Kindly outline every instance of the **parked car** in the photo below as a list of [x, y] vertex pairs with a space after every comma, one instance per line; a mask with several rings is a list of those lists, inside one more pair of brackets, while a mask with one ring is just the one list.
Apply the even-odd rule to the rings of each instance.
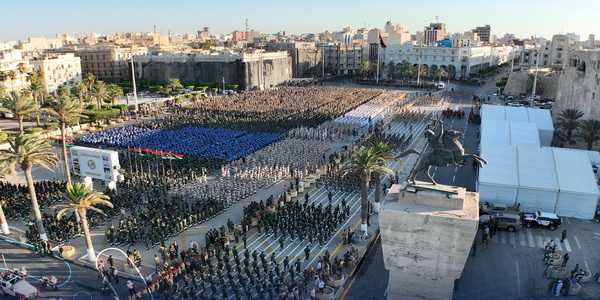
[[493, 204], [486, 202], [480, 206], [480, 214], [485, 215], [485, 214], [492, 215], [496, 215], [500, 213], [511, 213], [519, 215], [518, 214], [520, 213], [520, 209], [517, 207], [508, 206], [504, 204]]
[[498, 213], [494, 216], [492, 216], [492, 221], [495, 225], [497, 229], [508, 230], [506, 231], [513, 232], [522, 229], [522, 223], [520, 214], [510, 213]]
[[523, 222], [527, 228], [530, 228], [536, 226], [544, 227], [548, 229], [554, 231], [562, 223], [562, 219], [553, 213], [543, 212], [538, 211], [534, 213], [523, 213]]
[[40, 291], [20, 276], [11, 271], [7, 271], [0, 274], [0, 295], [5, 295], [12, 296], [18, 299], [34, 299], [40, 295]]

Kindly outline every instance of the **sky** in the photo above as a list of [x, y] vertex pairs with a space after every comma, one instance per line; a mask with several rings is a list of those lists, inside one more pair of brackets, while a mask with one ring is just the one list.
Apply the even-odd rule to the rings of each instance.
[[449, 32], [462, 32], [480, 25], [491, 24], [493, 33], [500, 37], [507, 33], [513, 33], [520, 37], [528, 37], [534, 35], [550, 38], [553, 34], [572, 32], [579, 34], [584, 41], [592, 33], [600, 38], [600, 0], [420, 0], [294, 0], [226, 0], [220, 1], [192, 0], [1, 0], [0, 19], [0, 40], [23, 39], [30, 36], [44, 36], [51, 37], [60, 32], [75, 34], [141, 31], [152, 32], [154, 24], [162, 34], [170, 31], [179, 33], [194, 32], [206, 26], [214, 33], [228, 33], [234, 30], [243, 30], [246, 17], [251, 29], [267, 33], [279, 32], [298, 33], [336, 31], [347, 25], [357, 28], [382, 28], [387, 20], [401, 24], [413, 33], [438, 18], [445, 23]]

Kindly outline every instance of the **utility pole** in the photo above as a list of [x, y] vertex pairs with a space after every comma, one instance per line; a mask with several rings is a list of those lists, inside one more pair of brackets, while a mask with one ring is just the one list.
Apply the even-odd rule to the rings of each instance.
[[138, 101], [136, 85], [135, 76], [135, 71], [133, 57], [133, 52], [130, 57], [131, 66], [132, 78], [133, 91], [135, 104], [135, 108], [134, 110], [137, 115], [138, 109]]
[[377, 64], [376, 81], [377, 86], [379, 82], [380, 62], [380, 52], [379, 50], [380, 48], [378, 44], [377, 49]]
[[[535, 100], [537, 84], [537, 80], [539, 67], [539, 63], [542, 50], [542, 48], [540, 48], [537, 55], [536, 62], [534, 77], [534, 79], [532, 89], [532, 94], [530, 106], [532, 107], [533, 105], [533, 101]], [[537, 47], [537, 43], [534, 39], [534, 45], [536, 45]]]
[[421, 71], [420, 66], [421, 62], [421, 58], [422, 48], [421, 50], [422, 45], [422, 41], [419, 41], [418, 55], [417, 58], [418, 62], [417, 67], [417, 86], [421, 85], [420, 84], [420, 76]]
[[322, 79], [326, 78], [325, 77], [325, 45], [323, 42], [322, 47]]

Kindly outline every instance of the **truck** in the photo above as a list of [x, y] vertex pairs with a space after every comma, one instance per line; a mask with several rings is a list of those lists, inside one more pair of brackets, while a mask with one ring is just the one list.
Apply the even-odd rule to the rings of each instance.
[[523, 213], [523, 222], [528, 229], [535, 226], [539, 227], [543, 227], [553, 231], [562, 223], [562, 219], [555, 214], [546, 212], [537, 211], [533, 213]]

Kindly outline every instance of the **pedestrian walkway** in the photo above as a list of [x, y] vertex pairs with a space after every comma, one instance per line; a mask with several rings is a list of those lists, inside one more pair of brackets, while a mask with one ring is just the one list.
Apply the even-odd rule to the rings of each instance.
[[568, 252], [572, 252], [572, 247], [569, 239], [565, 239], [561, 244], [560, 239], [561, 239], [560, 232], [544, 231], [546, 230], [524, 228], [524, 229], [515, 232], [499, 231], [492, 237], [491, 242], [496, 243], [522, 247], [537, 248], [544, 249], [545, 245], [551, 240], [554, 240], [558, 250]]

